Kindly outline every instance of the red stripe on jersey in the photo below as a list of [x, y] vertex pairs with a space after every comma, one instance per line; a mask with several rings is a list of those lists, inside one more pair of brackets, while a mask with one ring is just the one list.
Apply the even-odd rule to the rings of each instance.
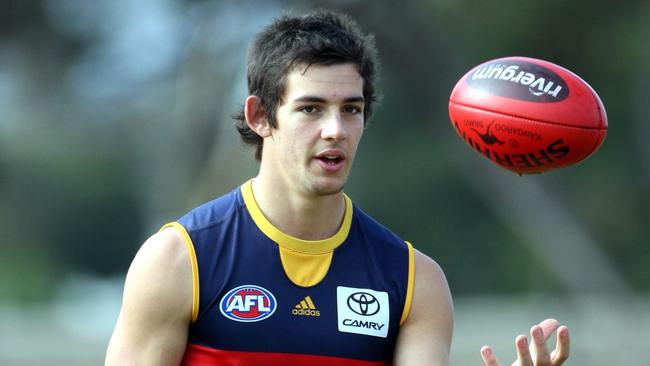
[[388, 361], [368, 361], [329, 356], [265, 352], [256, 352], [234, 351], [221, 350], [194, 344], [188, 344], [182, 363], [183, 366], [296, 366], [308, 365], [313, 366], [387, 366], [392, 363]]

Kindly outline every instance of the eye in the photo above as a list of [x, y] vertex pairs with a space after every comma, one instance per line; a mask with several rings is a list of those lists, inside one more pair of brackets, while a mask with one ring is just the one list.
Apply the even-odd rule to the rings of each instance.
[[344, 113], [353, 114], [357, 114], [362, 112], [362, 108], [358, 106], [354, 105], [343, 106], [342, 110]]
[[298, 109], [300, 111], [307, 114], [311, 114], [317, 112], [318, 110], [319, 109], [315, 106], [311, 105], [305, 105], [307, 106], [303, 106]]

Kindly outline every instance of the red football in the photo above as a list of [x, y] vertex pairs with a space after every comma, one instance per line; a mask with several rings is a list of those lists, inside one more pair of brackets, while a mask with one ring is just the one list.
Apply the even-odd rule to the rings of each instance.
[[546, 61], [523, 57], [507, 57], [489, 61], [475, 67], [462, 77], [450, 94], [449, 111], [451, 122], [462, 139], [472, 148], [501, 167], [521, 174], [542, 172], [571, 165], [583, 160], [597, 149], [606, 137], [607, 119], [604, 107], [596, 92], [581, 78], [564, 68]]

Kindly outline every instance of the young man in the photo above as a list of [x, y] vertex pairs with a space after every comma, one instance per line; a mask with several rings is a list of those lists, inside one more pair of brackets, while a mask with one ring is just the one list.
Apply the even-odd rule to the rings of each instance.
[[[356, 208], [343, 191], [368, 117], [376, 100], [374, 89], [376, 55], [372, 38], [363, 35], [349, 18], [330, 13], [322, 12], [299, 17], [283, 17], [261, 31], [249, 53], [248, 79], [250, 95], [246, 100], [237, 128], [245, 142], [257, 145], [256, 157], [260, 160], [259, 175], [232, 192], [195, 209], [148, 239], [135, 257], [126, 279], [123, 305], [106, 357], [106, 365], [409, 365], [448, 365], [453, 323], [453, 308], [445, 276], [436, 263]], [[525, 335], [516, 338], [519, 365], [561, 365], [568, 356], [568, 330], [551, 319], [531, 328], [532, 343], [529, 349]], [[488, 346], [480, 350], [487, 366], [499, 365]], [[558, 346], [552, 355], [547, 348], [546, 340], [557, 330]]]

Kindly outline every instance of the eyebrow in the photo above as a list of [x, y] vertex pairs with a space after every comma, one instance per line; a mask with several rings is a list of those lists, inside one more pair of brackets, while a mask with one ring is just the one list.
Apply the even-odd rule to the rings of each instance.
[[[293, 102], [301, 102], [322, 103], [326, 103], [327, 101], [326, 99], [321, 97], [315, 96], [305, 95], [307, 96], [302, 96], [293, 100]], [[343, 102], [346, 103], [356, 103], [360, 102], [365, 103], [365, 98], [361, 96], [357, 96], [353, 97], [349, 97], [344, 99]]]

